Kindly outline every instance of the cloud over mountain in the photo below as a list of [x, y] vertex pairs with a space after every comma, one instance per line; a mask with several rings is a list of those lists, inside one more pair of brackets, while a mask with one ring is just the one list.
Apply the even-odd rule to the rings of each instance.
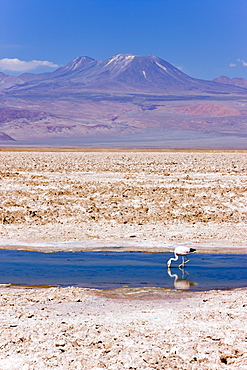
[[48, 61], [38, 61], [40, 60], [24, 61], [20, 60], [17, 58], [9, 59], [11, 58], [4, 58], [0, 60], [0, 70], [4, 70], [15, 72], [23, 72], [37, 69], [37, 68], [46, 66], [47, 67], [56, 68], [59, 66], [58, 65], [52, 62]]

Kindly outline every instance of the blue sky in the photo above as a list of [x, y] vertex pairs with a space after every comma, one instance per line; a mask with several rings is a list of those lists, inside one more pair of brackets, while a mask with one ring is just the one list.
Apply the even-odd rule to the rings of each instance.
[[174, 65], [190, 76], [209, 80], [222, 75], [247, 78], [247, 0], [0, 0], [0, 71], [9, 74], [20, 74], [26, 71], [37, 73], [52, 70], [67, 63], [76, 56], [89, 56], [98, 60], [107, 59], [114, 55], [121, 53], [140, 55], [147, 55], [154, 54]]

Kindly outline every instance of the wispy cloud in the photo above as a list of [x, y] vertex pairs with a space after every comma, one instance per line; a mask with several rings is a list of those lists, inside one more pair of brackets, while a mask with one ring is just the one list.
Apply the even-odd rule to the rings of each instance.
[[236, 67], [238, 65], [239, 62], [240, 64], [241, 63], [243, 67], [247, 67], [247, 62], [239, 58], [238, 60], [237, 58], [237, 61], [238, 63], [232, 63], [229, 64], [229, 67]]
[[47, 67], [55, 68], [59, 66], [53, 62], [45, 61], [34, 60], [30, 61], [23, 61], [16, 58], [11, 59], [9, 58], [5, 58], [0, 60], [0, 70], [16, 72], [23, 72], [37, 69], [37, 68], [46, 66]]
[[241, 59], [236, 60], [242, 64], [242, 66], [247, 67], [247, 62]]

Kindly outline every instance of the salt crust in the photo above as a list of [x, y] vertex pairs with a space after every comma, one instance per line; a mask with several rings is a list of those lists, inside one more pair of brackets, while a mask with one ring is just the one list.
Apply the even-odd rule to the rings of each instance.
[[181, 243], [193, 245], [203, 253], [220, 251], [242, 253], [246, 252], [247, 226], [247, 214], [246, 210], [247, 198], [246, 186], [247, 180], [247, 152], [241, 152], [53, 152], [19, 152], [1, 151], [0, 156], [0, 182], [1, 204], [0, 244], [2, 248], [9, 247], [47, 251], [60, 250], [82, 250], [121, 247], [119, 250], [171, 251], [171, 247]]
[[39, 369], [112, 369], [116, 370], [129, 369], [182, 369], [187, 370], [194, 369], [247, 369], [246, 336], [246, 325], [247, 289], [240, 289], [229, 291], [192, 292], [170, 291], [143, 291], [120, 298], [113, 291], [104, 292], [71, 287], [43, 289], [0, 288], [0, 315], [1, 321], [0, 342], [0, 370]]
[[[2, 248], [48, 250], [82, 250], [121, 247], [126, 250], [162, 251], [180, 243], [197, 245], [197, 249], [206, 252], [229, 253], [233, 251], [246, 254], [246, 153], [76, 153], [0, 152], [2, 222], [0, 232]], [[0, 288], [0, 366], [0, 370], [73, 369], [117, 369], [185, 369], [247, 369], [246, 338], [246, 325], [247, 289], [238, 289], [230, 291], [186, 292], [155, 289], [126, 289], [103, 292], [78, 288], [16, 288], [4, 286]]]

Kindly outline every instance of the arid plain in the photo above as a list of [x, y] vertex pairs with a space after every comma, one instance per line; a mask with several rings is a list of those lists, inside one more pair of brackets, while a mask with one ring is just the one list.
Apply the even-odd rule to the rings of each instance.
[[[172, 152], [88, 151], [84, 152], [66, 151], [0, 151], [1, 189], [1, 243], [26, 245], [29, 249], [32, 243], [40, 243], [40, 249], [47, 250], [50, 242], [75, 242], [76, 249], [103, 248], [118, 244], [134, 250], [141, 248], [152, 250], [167, 251], [172, 244], [181, 242], [198, 244], [197, 248], [202, 248], [205, 242], [207, 250], [213, 247], [230, 248], [246, 247], [247, 230], [246, 226], [247, 182], [247, 152]], [[63, 249], [63, 243], [59, 244], [53, 248]]]
[[[1, 248], [48, 251], [63, 250], [110, 250], [171, 251], [171, 247], [181, 243], [193, 246], [199, 251], [206, 253], [246, 253], [247, 239], [247, 191], [247, 152], [193, 151], [133, 151], [11, 150], [0, 150], [1, 192]], [[146, 290], [137, 294], [129, 289], [125, 295], [115, 291], [101, 291], [75, 288], [24, 288], [2, 287], [0, 293], [1, 304], [0, 369], [146, 369], [247, 369], [246, 345], [247, 339], [244, 321], [246, 316], [247, 298], [245, 288], [228, 291], [191, 292]]]

